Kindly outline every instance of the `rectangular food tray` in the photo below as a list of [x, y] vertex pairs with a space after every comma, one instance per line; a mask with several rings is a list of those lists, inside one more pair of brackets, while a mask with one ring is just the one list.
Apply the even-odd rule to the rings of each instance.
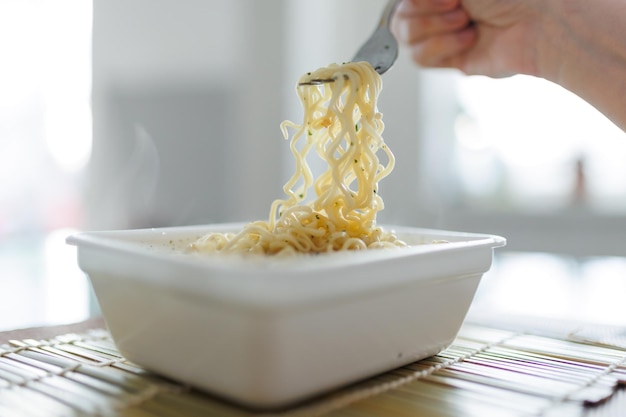
[[208, 232], [240, 231], [244, 223], [118, 231], [85, 232], [70, 236], [67, 241], [77, 247], [79, 267], [89, 276], [108, 327], [119, 350], [126, 358], [148, 369], [236, 402], [259, 408], [283, 407], [347, 384], [438, 353], [452, 343], [470, 306], [481, 277], [491, 266], [494, 248], [505, 245], [505, 239], [499, 236], [382, 225], [411, 245], [406, 248], [297, 256], [292, 258], [256, 257], [250, 258], [186, 253], [185, 246]]

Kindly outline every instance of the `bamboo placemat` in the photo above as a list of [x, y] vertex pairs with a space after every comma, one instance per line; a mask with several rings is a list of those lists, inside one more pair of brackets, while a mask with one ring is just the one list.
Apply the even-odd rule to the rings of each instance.
[[626, 345], [619, 332], [602, 333], [603, 340], [594, 339], [587, 332], [562, 337], [551, 337], [466, 324], [451, 347], [437, 355], [336, 391], [291, 409], [273, 413], [262, 413], [244, 409], [151, 373], [124, 359], [116, 349], [108, 332], [101, 329], [78, 334], [67, 334], [44, 340], [15, 340], [0, 346], [0, 416], [21, 417], [131, 416], [136, 417], [173, 417], [214, 416], [237, 417], [264, 415], [289, 416], [487, 416], [561, 416], [608, 417], [625, 415], [626, 406]]

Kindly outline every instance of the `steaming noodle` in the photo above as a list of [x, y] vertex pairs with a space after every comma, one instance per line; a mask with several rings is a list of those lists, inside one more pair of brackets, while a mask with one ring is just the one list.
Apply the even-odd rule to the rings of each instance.
[[[395, 159], [381, 137], [384, 126], [376, 105], [382, 86], [382, 79], [367, 62], [340, 64], [334, 64], [303, 76], [299, 81], [297, 92], [304, 110], [302, 125], [286, 121], [280, 125], [285, 139], [289, 138], [288, 129], [294, 129], [289, 145], [296, 162], [296, 171], [283, 188], [287, 198], [275, 200], [271, 207], [268, 221], [258, 221], [248, 224], [237, 234], [210, 233], [192, 244], [192, 249], [201, 252], [220, 252], [278, 254], [311, 253], [404, 246], [393, 233], [376, 226], [376, 213], [385, 207], [378, 191], [378, 182], [392, 171]], [[327, 170], [315, 180], [307, 162], [307, 156], [312, 148], [327, 165]], [[316, 85], [301, 85], [315, 79], [333, 79], [333, 82]], [[386, 166], [378, 158], [379, 153], [386, 155]], [[314, 201], [306, 202], [310, 192], [314, 193]]]
[[[380, 75], [366, 62], [334, 64], [306, 74], [300, 78], [297, 90], [304, 112], [302, 125], [286, 120], [280, 125], [285, 139], [289, 139], [289, 129], [293, 130], [290, 146], [296, 165], [295, 173], [283, 187], [286, 197], [272, 202], [268, 221], [258, 221], [248, 224], [238, 233], [212, 233], [202, 237], [191, 245], [192, 250], [200, 252], [214, 252], [276, 254], [315, 253], [405, 246], [393, 233], [376, 225], [376, 213], [385, 207], [378, 191], [378, 183], [393, 170], [395, 158], [381, 137], [384, 125], [376, 103], [383, 84]], [[313, 148], [327, 166], [326, 171], [314, 179], [306, 157]], [[335, 81], [316, 85], [301, 85], [316, 79], [332, 79]], [[386, 165], [379, 159], [378, 154], [384, 155]], [[312, 192], [312, 201], [307, 200]]]

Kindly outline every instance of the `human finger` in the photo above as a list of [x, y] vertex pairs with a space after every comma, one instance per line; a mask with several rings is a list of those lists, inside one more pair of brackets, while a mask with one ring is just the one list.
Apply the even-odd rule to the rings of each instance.
[[411, 16], [416, 14], [431, 13], [440, 13], [452, 10], [459, 7], [461, 2], [460, 0], [401, 0], [396, 9], [396, 15], [401, 16]]
[[456, 62], [455, 57], [470, 49], [474, 44], [477, 38], [477, 33], [475, 27], [469, 26], [458, 31], [444, 34], [432, 37], [411, 46], [411, 55], [413, 60], [419, 65], [425, 67], [449, 67], [451, 62]]
[[418, 14], [411, 16], [399, 16], [394, 22], [392, 26], [392, 30], [399, 41], [408, 44], [413, 44], [432, 36], [449, 32], [455, 32], [469, 25], [470, 19], [466, 11], [463, 8], [459, 7], [452, 10], [441, 13]]

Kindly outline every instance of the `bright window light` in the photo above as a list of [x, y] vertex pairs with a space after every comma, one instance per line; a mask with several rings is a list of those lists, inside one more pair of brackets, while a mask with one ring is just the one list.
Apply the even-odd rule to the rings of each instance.
[[91, 127], [90, 92], [91, 82], [90, 60], [91, 50], [91, 24], [92, 6], [91, 2], [82, 0], [48, 0], [43, 7], [45, 19], [41, 31], [45, 54], [46, 70], [43, 75], [45, 106], [45, 138], [48, 149], [57, 164], [65, 171], [76, 172], [83, 168], [88, 161], [92, 144]]
[[548, 81], [526, 76], [518, 76], [497, 80], [479, 76], [465, 78], [459, 82], [459, 101], [463, 110], [457, 118], [455, 126], [457, 140], [456, 153], [460, 177], [467, 194], [476, 199], [490, 199], [505, 205], [541, 207], [562, 207], [571, 203], [582, 186], [586, 204], [601, 208], [626, 210], [626, 134], [590, 105], [575, 95]]
[[3, 64], [0, 74], [0, 177], [6, 179], [0, 183], [0, 236], [13, 233], [48, 231], [61, 227], [77, 227], [80, 219], [80, 201], [79, 188], [83, 169], [90, 158], [92, 139], [90, 95], [91, 91], [91, 50], [92, 2], [84, 0], [0, 0], [0, 58]]

